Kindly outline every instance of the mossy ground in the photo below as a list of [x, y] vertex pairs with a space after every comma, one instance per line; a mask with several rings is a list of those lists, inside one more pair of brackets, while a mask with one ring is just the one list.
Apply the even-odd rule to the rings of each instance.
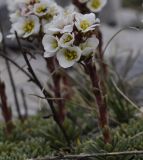
[[[85, 124], [81, 127], [77, 126], [70, 120], [66, 120], [64, 125], [71, 141], [71, 148], [66, 144], [65, 140], [60, 131], [51, 118], [46, 120], [41, 117], [40, 115], [29, 118], [22, 124], [16, 120], [15, 125], [16, 126], [11, 135], [6, 135], [4, 128], [4, 124], [0, 124], [0, 160], [25, 160], [28, 158], [32, 158], [56, 155], [64, 153], [65, 154], [93, 153], [96, 153], [120, 151], [143, 150], [143, 119], [135, 119], [131, 120], [128, 124], [124, 123], [119, 126], [112, 129], [112, 143], [105, 145], [102, 140], [100, 133], [96, 132], [95, 128], [91, 129], [87, 127], [84, 127], [87, 125]], [[131, 160], [129, 159], [138, 160], [142, 160], [142, 157], [128, 156], [120, 156], [118, 157], [110, 157], [110, 160]], [[104, 157], [103, 160], [108, 158]], [[93, 159], [98, 159], [97, 157]], [[84, 120], [83, 123], [86, 123]]]

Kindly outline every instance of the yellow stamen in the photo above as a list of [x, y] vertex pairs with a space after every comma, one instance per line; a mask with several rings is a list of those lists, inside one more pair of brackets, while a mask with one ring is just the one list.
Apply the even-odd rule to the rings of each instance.
[[36, 12], [40, 14], [40, 13], [44, 13], [46, 10], [46, 6], [43, 5], [39, 6], [36, 10]]
[[64, 44], [69, 42], [74, 38], [70, 35], [66, 35], [68, 36], [64, 39]]
[[101, 5], [101, 1], [99, 0], [92, 0], [91, 5], [94, 9], [98, 9]]
[[34, 26], [34, 21], [27, 21], [24, 26], [24, 28], [23, 26], [24, 31], [29, 33], [33, 30]]
[[53, 40], [52, 44], [52, 48], [57, 48], [58, 46], [58, 42], [55, 40]]
[[80, 22], [80, 27], [84, 30], [86, 30], [90, 25], [89, 21], [88, 20], [84, 20]]
[[67, 49], [68, 50], [65, 50], [64, 54], [65, 58], [69, 61], [73, 60], [77, 58], [77, 54], [76, 51], [72, 51]]
[[48, 21], [49, 21], [54, 17], [50, 14], [47, 14], [43, 17]]

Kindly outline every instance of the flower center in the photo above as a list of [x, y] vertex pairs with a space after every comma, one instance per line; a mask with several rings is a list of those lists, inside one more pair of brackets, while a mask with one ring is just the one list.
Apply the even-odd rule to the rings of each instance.
[[92, 0], [91, 5], [94, 9], [98, 9], [101, 5], [101, 4], [100, 0]]
[[69, 42], [74, 38], [70, 35], [67, 35], [64, 40], [64, 44]]
[[87, 47], [86, 44], [87, 43], [82, 43], [80, 46], [81, 50], [83, 50]]
[[89, 21], [88, 20], [84, 20], [80, 22], [80, 27], [84, 30], [86, 30], [90, 25]]
[[65, 50], [64, 54], [65, 58], [69, 61], [73, 60], [77, 58], [77, 54], [76, 51], [72, 51], [67, 49], [68, 50]]
[[36, 12], [40, 14], [41, 13], [47, 12], [46, 11], [46, 7], [43, 5], [39, 6], [36, 10]]
[[50, 14], [47, 14], [43, 17], [48, 21], [49, 21], [54, 17]]
[[52, 48], [54, 48], [54, 49], [58, 47], [58, 42], [55, 40], [53, 40], [52, 44]]
[[34, 26], [34, 22], [32, 21], [27, 21], [24, 26], [24, 31], [29, 33], [33, 30]]

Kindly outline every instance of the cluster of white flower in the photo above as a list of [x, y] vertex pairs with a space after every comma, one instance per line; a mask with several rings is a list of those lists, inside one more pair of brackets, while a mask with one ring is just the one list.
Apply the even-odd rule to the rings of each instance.
[[81, 3], [85, 3], [87, 8], [92, 12], [96, 12], [94, 13], [100, 12], [102, 8], [106, 5], [107, 1], [108, 0], [77, 0]]
[[97, 47], [99, 42], [95, 35], [96, 26], [98, 26], [100, 22], [96, 17], [94, 13], [86, 14], [81, 14], [75, 11], [74, 7], [70, 7], [66, 9], [60, 7], [52, 0], [23, 0], [20, 2], [16, 2], [14, 6], [16, 10], [11, 13], [11, 20], [12, 24], [11, 33], [17, 32], [18, 36], [25, 39], [34, 35], [42, 37], [42, 42], [44, 50], [44, 56], [45, 58], [56, 56], [57, 59], [60, 65], [65, 68], [70, 67], [83, 58], [83, 57], [88, 56], [96, 52]]
[[99, 43], [99, 41], [96, 37], [94, 33], [96, 26], [99, 25], [99, 19], [97, 18], [96, 17], [94, 13], [86, 14], [82, 14], [78, 13], [73, 10], [70, 10], [62, 12], [58, 16], [54, 17], [53, 21], [50, 23], [44, 26], [44, 32], [46, 33], [43, 38], [42, 42], [44, 47], [45, 52], [43, 56], [48, 57], [56, 56], [57, 59], [60, 65], [64, 68], [70, 67], [80, 60], [82, 58], [80, 57], [88, 56], [91, 54], [95, 53], [96, 50]]
[[[15, 2], [11, 1], [9, 4], [9, 8], [11, 12], [10, 17], [12, 24], [11, 33], [13, 34], [15, 30], [19, 36], [25, 38], [29, 37], [31, 35], [35, 35], [42, 31], [43, 30], [43, 26], [48, 23], [52, 20], [54, 16], [58, 15], [58, 13], [62, 10], [60, 6], [57, 5], [54, 1], [55, 0], [21, 0], [20, 2], [17, 0], [13, 1]], [[13, 5], [10, 4], [13, 3]]]

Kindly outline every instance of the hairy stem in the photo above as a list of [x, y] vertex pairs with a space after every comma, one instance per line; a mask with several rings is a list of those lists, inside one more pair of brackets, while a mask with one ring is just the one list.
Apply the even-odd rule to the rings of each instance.
[[4, 118], [6, 125], [6, 130], [8, 134], [12, 134], [11, 133], [14, 127], [14, 124], [12, 122], [12, 114], [10, 106], [9, 108], [7, 102], [7, 97], [5, 91], [5, 85], [0, 79], [0, 96], [2, 104], [1, 110], [2, 108], [2, 114]]
[[108, 74], [107, 66], [104, 62], [103, 46], [103, 36], [101, 31], [99, 27], [97, 27], [95, 34], [99, 41], [98, 52], [98, 54], [97, 55], [100, 61], [99, 60], [101, 69], [102, 77], [103, 79], [103, 77], [107, 78]]
[[99, 119], [99, 125], [101, 129], [103, 136], [105, 144], [106, 143], [110, 143], [110, 134], [108, 122], [108, 111], [106, 102], [106, 98], [104, 94], [105, 91], [103, 90], [104, 88], [103, 83], [99, 78], [96, 68], [95, 64], [93, 64], [91, 59], [89, 59], [85, 61], [85, 69], [91, 80], [93, 88], [93, 92], [95, 96], [98, 109]]
[[[52, 75], [53, 84], [54, 84], [53, 88], [55, 96], [56, 97], [62, 98], [61, 94], [61, 85], [62, 75], [58, 72], [56, 72], [56, 73]], [[61, 100], [57, 100], [56, 102], [58, 107], [58, 113], [60, 122], [63, 123], [65, 119], [66, 114], [64, 100], [62, 99]], [[51, 73], [52, 73], [56, 70], [55, 66], [55, 62], [53, 57], [51, 58], [46, 59], [47, 65], [47, 67], [50, 72]]]

